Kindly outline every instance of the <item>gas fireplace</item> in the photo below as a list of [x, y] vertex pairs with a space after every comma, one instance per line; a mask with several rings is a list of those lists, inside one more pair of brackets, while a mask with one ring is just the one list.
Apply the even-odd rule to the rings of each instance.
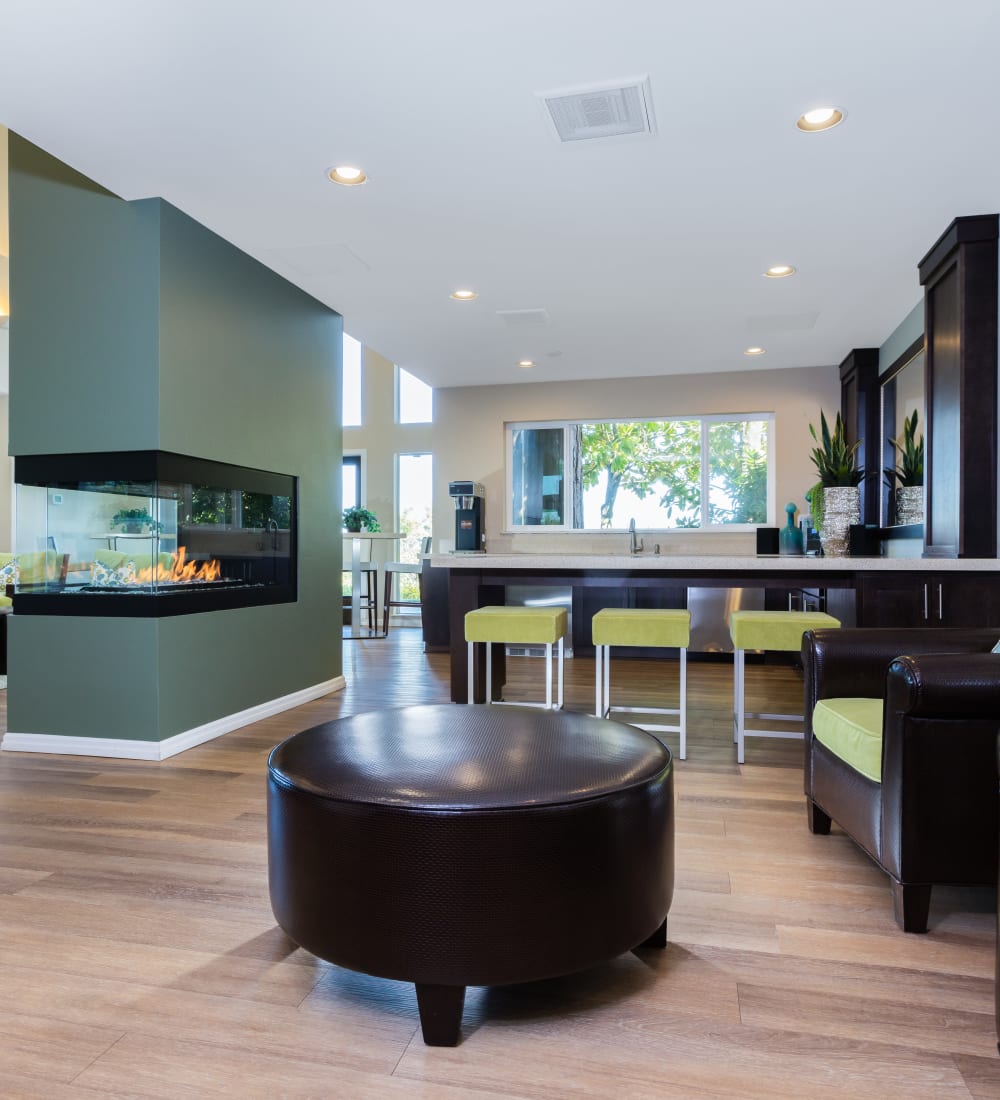
[[295, 601], [297, 597], [296, 576], [297, 491], [295, 477], [159, 451], [136, 451], [15, 457], [17, 532], [14, 563], [6, 569], [14, 587], [15, 614], [157, 617]]

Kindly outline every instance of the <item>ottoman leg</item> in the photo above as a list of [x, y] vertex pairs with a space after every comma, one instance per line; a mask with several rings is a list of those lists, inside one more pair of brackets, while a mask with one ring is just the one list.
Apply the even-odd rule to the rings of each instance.
[[638, 950], [644, 948], [665, 948], [667, 944], [667, 920], [665, 917], [660, 926], [644, 941], [632, 950]]
[[426, 1045], [437, 1046], [456, 1046], [460, 1037], [462, 1012], [464, 1006], [465, 986], [454, 986], [416, 983], [415, 985], [423, 1039]]

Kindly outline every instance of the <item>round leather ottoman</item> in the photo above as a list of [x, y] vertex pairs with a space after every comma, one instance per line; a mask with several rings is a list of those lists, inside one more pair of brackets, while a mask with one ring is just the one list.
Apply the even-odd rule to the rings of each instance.
[[449, 704], [373, 712], [326, 723], [291, 737], [273, 750], [268, 763], [268, 846], [270, 897], [277, 922], [294, 942], [321, 958], [364, 973], [415, 983], [425, 1043], [454, 1046], [459, 1037], [465, 986], [528, 982], [576, 971], [640, 946], [664, 946], [674, 878], [673, 773], [671, 753], [653, 736], [634, 727], [579, 714]]

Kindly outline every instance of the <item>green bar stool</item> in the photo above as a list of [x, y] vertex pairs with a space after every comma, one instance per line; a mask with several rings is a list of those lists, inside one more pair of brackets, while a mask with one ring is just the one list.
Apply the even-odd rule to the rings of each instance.
[[[631, 723], [649, 731], [679, 732], [680, 736], [680, 759], [686, 759], [686, 657], [690, 639], [690, 612], [685, 609], [606, 608], [596, 613], [592, 620], [592, 636], [596, 651], [596, 717], [610, 718], [612, 712], [679, 715], [679, 723], [674, 725]], [[611, 645], [623, 647], [677, 647], [680, 651], [679, 708], [661, 708], [646, 706], [619, 706], [611, 704], [610, 681], [610, 649]]]
[[754, 729], [745, 727], [747, 719], [802, 723], [804, 716], [753, 712], [745, 712], [745, 666], [744, 655], [746, 650], [760, 650], [800, 652], [804, 631], [840, 627], [840, 621], [827, 613], [816, 611], [741, 611], [733, 611], [730, 616], [730, 632], [734, 647], [734, 740], [737, 746], [737, 762], [743, 765], [745, 757], [744, 747], [746, 737], [803, 738], [803, 729], [791, 730]]
[[[486, 643], [486, 667], [487, 701], [492, 703], [492, 683], [491, 644], [544, 645], [546, 656], [546, 702], [525, 702], [509, 704], [514, 705], [562, 709], [564, 696], [564, 641], [568, 627], [568, 614], [565, 607], [490, 606], [468, 612], [465, 617], [465, 636], [468, 648], [468, 703], [474, 703], [473, 681], [474, 647], [476, 643]], [[552, 701], [552, 652], [554, 643], [558, 648], [558, 696], [555, 708]]]

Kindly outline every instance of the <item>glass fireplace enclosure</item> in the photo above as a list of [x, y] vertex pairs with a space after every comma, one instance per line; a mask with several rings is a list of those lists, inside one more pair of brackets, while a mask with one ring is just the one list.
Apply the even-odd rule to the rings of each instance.
[[295, 477], [159, 451], [127, 452], [15, 457], [16, 507], [15, 563], [8, 567], [8, 581], [14, 580], [14, 613], [35, 614], [157, 617], [294, 601], [296, 597], [297, 490]]

